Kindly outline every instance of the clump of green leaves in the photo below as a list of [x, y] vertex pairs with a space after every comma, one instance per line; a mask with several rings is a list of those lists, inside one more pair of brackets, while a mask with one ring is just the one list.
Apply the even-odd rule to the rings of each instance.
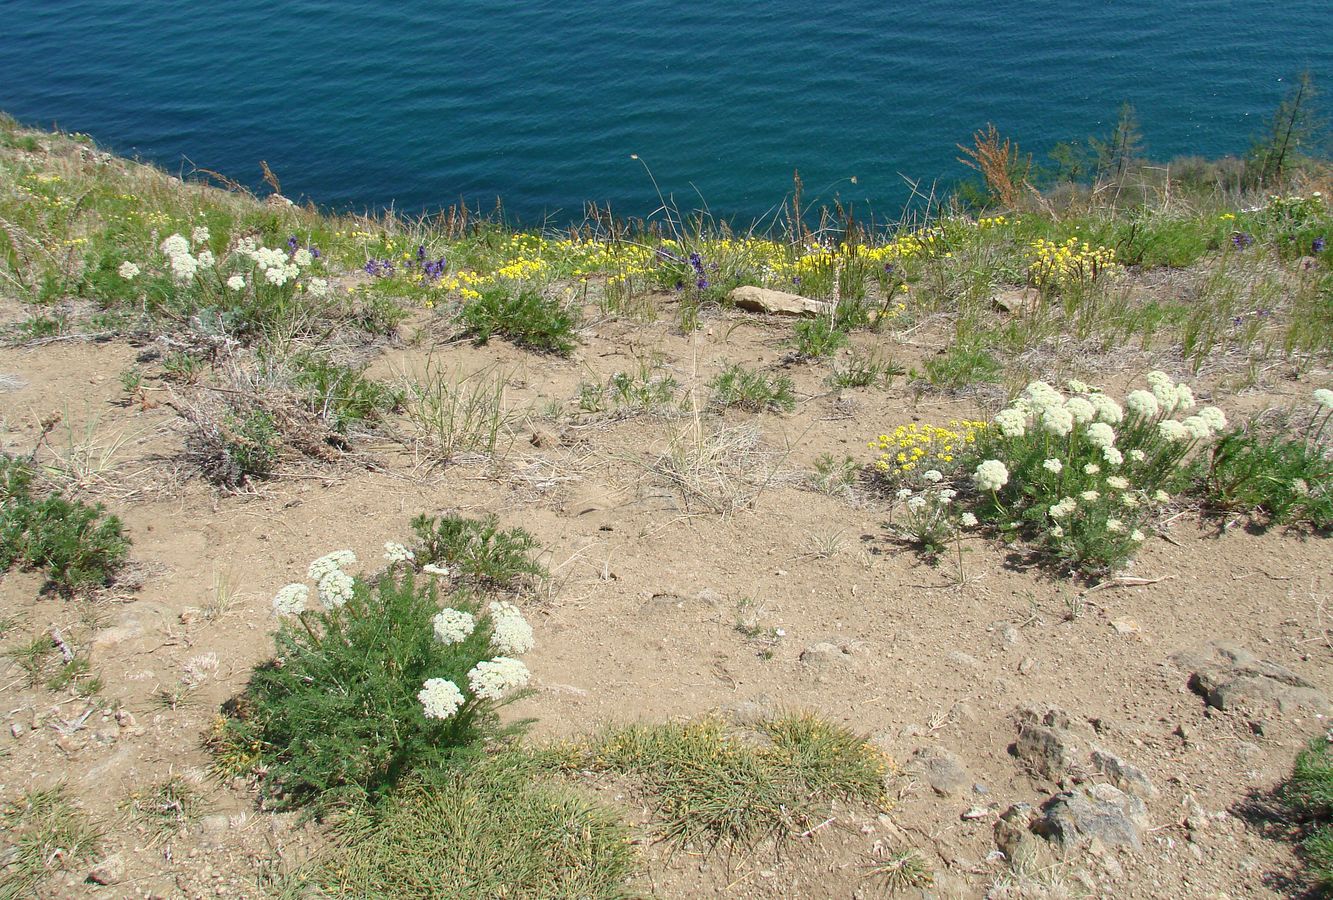
[[1309, 747], [1298, 755], [1292, 776], [1282, 787], [1281, 794], [1286, 804], [1305, 822], [1308, 832], [1302, 844], [1310, 873], [1324, 891], [1333, 890], [1333, 745], [1325, 735], [1313, 740]]
[[830, 356], [847, 344], [847, 333], [830, 320], [823, 317], [796, 323], [793, 330], [793, 337], [796, 356], [803, 359], [815, 359]]
[[340, 365], [320, 354], [306, 353], [296, 357], [293, 362], [295, 384], [307, 392], [307, 402], [312, 410], [336, 432], [345, 433], [350, 426], [372, 423], [401, 404], [401, 396], [386, 386], [365, 376], [364, 369]]
[[487, 343], [493, 335], [499, 335], [522, 347], [568, 357], [575, 345], [574, 333], [579, 324], [580, 316], [574, 308], [556, 299], [545, 297], [538, 289], [525, 287], [513, 292], [504, 286], [484, 290], [481, 297], [468, 302], [459, 314], [459, 324], [479, 345]]
[[514, 753], [499, 755], [467, 770], [459, 769], [405, 786], [379, 809], [359, 807], [338, 823], [339, 844], [308, 876], [333, 897], [507, 898], [534, 900], [555, 897], [577, 897], [592, 900], [626, 900], [637, 895], [626, 885], [638, 864], [626, 828], [613, 813], [568, 787], [544, 780], [531, 762]]
[[784, 839], [816, 825], [832, 801], [883, 802], [885, 777], [891, 764], [881, 752], [850, 731], [811, 715], [797, 714], [762, 720], [748, 740], [717, 718], [612, 729], [580, 745], [565, 748], [560, 764], [574, 769], [610, 772], [638, 778], [654, 807], [665, 836], [681, 844], [695, 844], [714, 849], [750, 847], [767, 836]]
[[57, 590], [67, 594], [79, 589], [108, 584], [128, 555], [129, 541], [125, 538], [120, 520], [113, 515], [108, 515], [100, 504], [91, 506], [80, 501], [66, 499], [55, 493], [35, 497], [33, 472], [26, 462], [0, 455], [0, 566], [1, 572], [15, 565], [42, 571]]
[[738, 364], [732, 364], [717, 374], [708, 382], [713, 404], [722, 407], [734, 407], [753, 412], [773, 411], [778, 412], [791, 412], [796, 404], [793, 379], [784, 374], [770, 377], [759, 371], [748, 370]]
[[830, 380], [834, 386], [844, 388], [858, 388], [879, 385], [888, 387], [894, 377], [904, 374], [905, 370], [891, 360], [884, 360], [874, 353], [863, 353], [854, 351], [845, 363], [835, 368]]
[[539, 547], [535, 537], [522, 528], [501, 529], [496, 516], [490, 515], [482, 519], [470, 519], [455, 513], [446, 513], [439, 516], [420, 515], [412, 521], [411, 526], [416, 535], [415, 557], [418, 565], [435, 564], [447, 566], [452, 574], [479, 586], [514, 589], [526, 579], [544, 577], [547, 571], [535, 557]]
[[[314, 801], [322, 806], [339, 799], [382, 799], [408, 772], [437, 770], [475, 760], [486, 743], [513, 736], [525, 723], [501, 724], [497, 710], [523, 693], [517, 690], [500, 699], [481, 696], [468, 680], [476, 666], [499, 655], [492, 645], [494, 619], [461, 593], [447, 598], [455, 614], [470, 616], [473, 628], [457, 628], [446, 638], [436, 633], [434, 622], [442, 607], [436, 579], [420, 579], [401, 567], [386, 573], [375, 585], [337, 573], [351, 585], [346, 603], [326, 600], [322, 609], [288, 608], [275, 639], [275, 659], [257, 666], [234, 712], [214, 735], [212, 746], [224, 759], [255, 758], [265, 775], [262, 791], [278, 805], [289, 806]], [[444, 718], [429, 716], [418, 694], [432, 679], [446, 679], [458, 690], [459, 706]], [[321, 598], [329, 587], [321, 580]]]
[[1207, 456], [1199, 460], [1196, 469], [1204, 496], [1211, 507], [1221, 511], [1239, 511], [1262, 515], [1273, 524], [1306, 523], [1317, 529], [1333, 528], [1333, 461], [1327, 448], [1305, 436], [1282, 431], [1266, 434], [1252, 427], [1233, 429], [1220, 436]]

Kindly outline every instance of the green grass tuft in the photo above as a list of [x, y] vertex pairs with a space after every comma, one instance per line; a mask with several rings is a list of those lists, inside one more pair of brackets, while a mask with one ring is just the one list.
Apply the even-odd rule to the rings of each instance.
[[715, 849], [747, 849], [769, 836], [780, 841], [809, 829], [828, 815], [829, 804], [836, 799], [876, 805], [884, 804], [884, 778], [893, 769], [889, 760], [860, 736], [810, 715], [796, 714], [759, 722], [750, 734], [737, 734], [718, 718], [614, 728], [570, 750], [561, 763], [572, 768], [630, 776], [640, 782], [655, 808], [664, 835], [677, 843]]
[[0, 859], [4, 864], [0, 869], [0, 900], [8, 900], [49, 895], [39, 891], [47, 878], [58, 871], [72, 869], [97, 854], [102, 837], [101, 829], [66, 797], [63, 784], [49, 789], [32, 792], [0, 808]]
[[337, 827], [337, 847], [305, 876], [332, 897], [435, 898], [457, 900], [584, 898], [591, 900], [626, 900], [637, 895], [626, 885], [638, 865], [626, 830], [615, 815], [567, 787], [541, 780], [532, 765], [514, 754], [492, 758], [468, 771], [455, 771], [434, 780], [407, 785], [380, 809], [359, 808]]

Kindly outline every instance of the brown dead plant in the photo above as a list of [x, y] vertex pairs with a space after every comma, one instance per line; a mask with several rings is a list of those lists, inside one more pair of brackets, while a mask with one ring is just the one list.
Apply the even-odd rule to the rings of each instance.
[[1021, 153], [1017, 144], [1006, 138], [1002, 139], [994, 123], [988, 123], [986, 130], [977, 130], [973, 135], [974, 146], [969, 148], [959, 143], [958, 148], [964, 155], [957, 160], [982, 174], [992, 198], [1003, 206], [1011, 209], [1016, 208], [1020, 195], [1027, 186], [1033, 157]]

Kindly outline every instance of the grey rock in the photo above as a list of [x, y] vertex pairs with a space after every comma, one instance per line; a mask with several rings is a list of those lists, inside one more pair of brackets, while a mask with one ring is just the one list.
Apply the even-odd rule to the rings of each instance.
[[1151, 799], [1157, 796], [1158, 792], [1149, 777], [1140, 769], [1127, 763], [1119, 757], [1107, 751], [1094, 747], [1090, 756], [1094, 770], [1109, 776], [1119, 788], [1142, 798]]
[[92, 867], [88, 873], [86, 880], [93, 883], [106, 886], [119, 884], [124, 880], [126, 872], [126, 865], [122, 855], [114, 854], [102, 860]]
[[92, 641], [91, 652], [95, 653], [111, 651], [127, 641], [133, 640], [143, 634], [143, 626], [136, 620], [129, 620], [121, 624], [100, 631]]
[[1137, 852], [1142, 849], [1142, 831], [1148, 827], [1146, 807], [1140, 799], [1109, 784], [1081, 785], [1077, 789], [1056, 794], [1043, 805], [1041, 817], [1034, 823], [1033, 830], [1066, 852], [1090, 845], [1095, 841], [1105, 848], [1127, 848]]
[[0, 373], [0, 392], [8, 392], [20, 390], [27, 386], [28, 382], [20, 375], [8, 373]]
[[1011, 866], [1027, 870], [1042, 869], [1051, 864], [1050, 854], [1046, 844], [1032, 832], [1031, 827], [1035, 809], [1028, 803], [1014, 804], [1000, 816], [994, 827], [994, 837], [997, 848], [1003, 853]]
[[800, 653], [800, 661], [807, 666], [814, 669], [820, 669], [843, 668], [851, 665], [853, 659], [841, 646], [827, 642], [820, 642], [811, 645]]
[[1036, 309], [1040, 303], [1040, 293], [1034, 288], [1017, 288], [999, 292], [992, 299], [992, 306], [997, 310], [1009, 313], [1030, 311]]
[[738, 308], [776, 315], [812, 318], [830, 313], [830, 304], [794, 294], [752, 286], [740, 286], [730, 291], [730, 299]]
[[953, 651], [948, 654], [947, 659], [951, 662], [966, 669], [980, 669], [980, 663], [976, 658], [966, 653], [959, 651]]
[[1172, 661], [1190, 672], [1189, 687], [1203, 698], [1209, 706], [1222, 710], [1275, 708], [1284, 713], [1300, 709], [1323, 713], [1330, 711], [1329, 698], [1313, 685], [1283, 666], [1258, 658], [1243, 648], [1224, 642], [1213, 642], [1199, 652], [1182, 651], [1172, 655]]
[[1073, 770], [1077, 759], [1081, 756], [1080, 749], [1073, 735], [1063, 729], [1037, 724], [1022, 725], [1017, 741], [1012, 748], [1013, 754], [1034, 774], [1056, 781]]
[[230, 827], [230, 822], [227, 815], [220, 813], [203, 816], [199, 821], [200, 829], [206, 833], [218, 834], [226, 832]]
[[944, 797], [959, 796], [967, 792], [971, 784], [971, 776], [959, 757], [945, 749], [937, 747], [928, 747], [917, 751], [907, 768], [908, 773], [921, 778], [939, 795]]

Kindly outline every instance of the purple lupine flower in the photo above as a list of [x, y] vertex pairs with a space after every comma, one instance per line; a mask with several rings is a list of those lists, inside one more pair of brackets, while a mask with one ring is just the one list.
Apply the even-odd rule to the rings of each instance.
[[1322, 236], [1321, 236], [1314, 239], [1311, 246], [1313, 254], [1319, 254], [1326, 248], [1326, 239]]
[[317, 259], [321, 257], [321, 252], [318, 247], [312, 246], [309, 249], [311, 254], [313, 258]]
[[1237, 232], [1233, 234], [1231, 239], [1234, 246], [1238, 249], [1245, 249], [1254, 243], [1254, 238], [1247, 233]]
[[703, 290], [707, 289], [711, 285], [707, 278], [702, 277], [697, 280], [697, 286], [699, 290]]
[[698, 252], [692, 252], [689, 256], [689, 260], [690, 264], [698, 274], [702, 276], [704, 273], [704, 268], [701, 256]]
[[884, 272], [891, 274], [895, 269], [895, 265], [892, 263], [886, 263], [884, 266]]
[[682, 280], [677, 280], [674, 286], [674, 290], [678, 292], [684, 290], [684, 284]]
[[287, 241], [291, 253], [294, 253], [298, 249], [299, 243], [297, 237], [294, 235], [290, 235]]
[[1242, 316], [1235, 316], [1232, 321], [1233, 327], [1238, 327], [1242, 325], [1244, 317]]

